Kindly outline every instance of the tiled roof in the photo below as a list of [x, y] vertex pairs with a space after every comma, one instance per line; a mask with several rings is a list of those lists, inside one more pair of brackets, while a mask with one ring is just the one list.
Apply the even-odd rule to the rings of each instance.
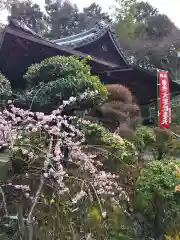
[[38, 34], [31, 29], [22, 21], [15, 19], [11, 19], [9, 23], [9, 26], [19, 30], [27, 33], [28, 34], [35, 36], [39, 38], [41, 38]]
[[92, 28], [91, 29], [78, 34], [71, 36], [59, 39], [58, 39], [54, 41], [53, 42], [59, 45], [65, 46], [68, 47], [75, 48], [86, 45], [90, 43], [95, 41], [105, 35], [109, 29], [109, 25], [107, 25], [104, 21], [100, 21]]
[[81, 48], [80, 47], [88, 45], [96, 41], [101, 38], [106, 34], [109, 34], [109, 36], [112, 42], [116, 48], [120, 55], [123, 59], [126, 64], [128, 64], [127, 58], [125, 56], [121, 48], [119, 41], [116, 36], [115, 31], [115, 30], [112, 25], [108, 24], [104, 21], [103, 20], [99, 22], [94, 26], [94, 27], [89, 30], [83, 32], [72, 36], [66, 37], [59, 39], [51, 41], [57, 44], [57, 45], [73, 49]]

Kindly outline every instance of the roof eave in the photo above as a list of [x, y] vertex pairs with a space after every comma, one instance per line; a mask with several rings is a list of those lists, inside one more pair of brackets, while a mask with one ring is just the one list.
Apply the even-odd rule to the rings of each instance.
[[109, 36], [115, 47], [120, 56], [122, 57], [124, 62], [125, 62], [125, 64], [130, 66], [130, 65], [125, 56], [125, 55], [122, 50], [120, 46], [120, 44], [118, 40], [114, 31], [113, 29], [112, 31], [112, 27], [109, 27], [108, 32]]
[[[1, 46], [4, 40], [4, 38], [6, 34], [10, 34], [16, 37], [19, 37], [30, 41], [44, 45], [48, 47], [56, 49], [63, 53], [65, 53], [69, 55], [72, 55], [77, 56], [84, 59], [88, 59], [89, 58], [89, 55], [75, 50], [64, 48], [66, 47], [58, 46], [58, 45], [53, 43], [49, 41], [44, 39], [38, 38], [36, 36], [30, 35], [21, 31], [15, 30], [9, 27], [8, 27], [4, 30], [3, 37], [0, 47]], [[105, 61], [99, 59], [95, 57], [92, 57], [90, 56], [91, 57], [89, 61], [92, 62], [94, 62], [105, 66], [109, 68], [114, 68], [118, 67], [118, 65]]]

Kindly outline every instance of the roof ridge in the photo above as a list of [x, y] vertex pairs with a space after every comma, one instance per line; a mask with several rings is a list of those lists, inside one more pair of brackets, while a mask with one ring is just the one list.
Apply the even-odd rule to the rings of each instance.
[[73, 39], [78, 36], [83, 36], [87, 34], [92, 32], [92, 30], [95, 30], [91, 28], [91, 29], [83, 31], [77, 34], [72, 35], [57, 39], [51, 41], [55, 43], [58, 42], [62, 42], [60, 41], [64, 42], [63, 41], [68, 39], [70, 40]]
[[117, 50], [121, 55], [121, 56], [127, 65], [131, 65], [130, 64], [128, 60], [127, 57], [121, 47], [120, 41], [119, 40], [116, 34], [115, 28], [109, 25], [109, 29], [110, 37], [112, 40]]
[[16, 28], [22, 31], [27, 33], [28, 34], [32, 35], [39, 38], [43, 38], [41, 36], [34, 31], [29, 27], [27, 25], [22, 19], [20, 20], [19, 20], [15, 18], [11, 18], [10, 20], [9, 18], [9, 27], [13, 26], [11, 27]]
[[[96, 23], [93, 27], [88, 30], [81, 32], [81, 33], [66, 37], [65, 37], [58, 39], [54, 40], [53, 42], [59, 45], [67, 43], [68, 47], [70, 45], [71, 47], [71, 42], [71, 41], [76, 40], [83, 40], [81, 38], [85, 39], [87, 37], [86, 42], [85, 40], [84, 44], [80, 43], [80, 41], [78, 45], [78, 41], [77, 42], [76, 44], [72, 44], [76, 46], [74, 48], [85, 45], [89, 43], [90, 43], [96, 39], [100, 38], [101, 37], [107, 32], [109, 28], [109, 24], [105, 23], [105, 21], [101, 20], [100, 21]], [[97, 36], [92, 36], [90, 35], [94, 34]], [[89, 34], [89, 38], [88, 36]], [[69, 44], [68, 43], [69, 41]]]
[[88, 45], [104, 36], [107, 32], [116, 49], [118, 53], [119, 53], [126, 65], [129, 65], [127, 58], [122, 49], [119, 41], [116, 35], [115, 29], [113, 25], [113, 24], [110, 23], [103, 20], [101, 20], [95, 24], [92, 28], [79, 34], [59, 39], [60, 40], [52, 41], [55, 43], [61, 46], [61, 45], [65, 47], [70, 48], [76, 49], [83, 46]]

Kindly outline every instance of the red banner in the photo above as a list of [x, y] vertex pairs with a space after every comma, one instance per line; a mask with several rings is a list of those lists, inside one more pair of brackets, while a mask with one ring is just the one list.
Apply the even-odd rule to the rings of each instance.
[[160, 101], [159, 108], [159, 118], [160, 128], [164, 128], [168, 129], [171, 122], [171, 103], [170, 96], [169, 85], [168, 72], [166, 72], [161, 71], [159, 72], [158, 73], [159, 94]]

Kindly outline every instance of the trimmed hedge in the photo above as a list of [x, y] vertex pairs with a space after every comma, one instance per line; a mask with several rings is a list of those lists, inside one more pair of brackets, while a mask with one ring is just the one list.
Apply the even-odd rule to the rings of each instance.
[[[98, 92], [98, 96], [91, 101], [91, 105], [95, 105], [98, 104], [107, 97], [107, 90], [98, 77], [91, 75], [90, 66], [84, 60], [80, 60], [75, 57], [71, 57], [57, 56], [46, 59], [40, 63], [30, 66], [27, 72], [24, 77], [27, 83], [27, 87], [25, 92], [20, 93], [18, 99], [15, 101], [21, 106], [26, 107], [36, 111], [42, 111], [49, 112], [54, 109], [58, 107], [64, 100], [68, 100], [72, 96], [77, 98], [82, 94], [86, 92]], [[89, 108], [89, 102], [88, 105]]]

